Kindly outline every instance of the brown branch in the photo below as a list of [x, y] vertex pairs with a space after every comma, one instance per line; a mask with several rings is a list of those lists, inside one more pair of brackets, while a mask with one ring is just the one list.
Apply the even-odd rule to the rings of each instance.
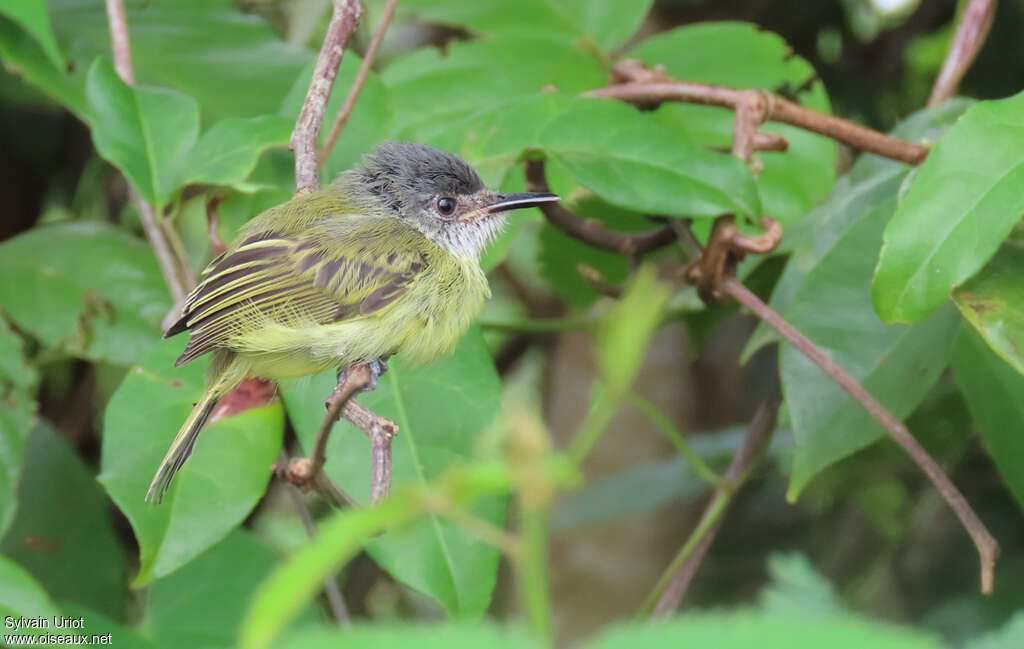
[[954, 95], [960, 82], [982, 47], [992, 24], [996, 8], [996, 0], [970, 0], [961, 17], [955, 36], [926, 105], [931, 106], [941, 103]]
[[[152, 205], [142, 198], [129, 183], [129, 193], [131, 198], [137, 205], [143, 230], [153, 251], [174, 303], [172, 314], [176, 315], [179, 308], [194, 283], [187, 261], [180, 258], [173, 249]], [[106, 0], [107, 17], [116, 72], [123, 82], [130, 86], [134, 84], [134, 75], [131, 55], [129, 34], [123, 0]]]
[[764, 120], [785, 123], [826, 136], [857, 149], [912, 164], [919, 164], [927, 156], [929, 148], [901, 140], [841, 118], [817, 112], [763, 90], [745, 90], [672, 80], [659, 71], [651, 72], [634, 60], [618, 64], [612, 86], [587, 92], [586, 96], [618, 99], [626, 102], [648, 106], [671, 101], [724, 107], [735, 111], [750, 103], [764, 104]]
[[341, 132], [351, 117], [357, 100], [368, 76], [387, 30], [395, 11], [397, 0], [389, 0], [384, 8], [380, 22], [373, 34], [355, 79], [338, 114], [329, 134], [328, 138], [319, 155], [319, 164], [323, 165], [328, 158]]
[[622, 287], [609, 282], [599, 270], [587, 264], [581, 262], [576, 264], [576, 271], [587, 284], [598, 294], [616, 299], [620, 299], [624, 292]]
[[332, 17], [316, 64], [309, 89], [295, 127], [290, 139], [290, 147], [295, 156], [296, 194], [314, 191], [319, 188], [317, 147], [319, 134], [328, 100], [348, 41], [358, 25], [362, 12], [362, 7], [358, 0], [334, 0]]
[[652, 617], [666, 617], [676, 611], [701, 565], [724, 519], [725, 510], [738, 490], [746, 480], [756, 460], [770, 441], [775, 429], [777, 414], [782, 399], [776, 396], [761, 404], [755, 413], [741, 447], [736, 453], [722, 478], [723, 486], [716, 489], [704, 511], [697, 527], [684, 544], [666, 575], [671, 575], [671, 581], [661, 594], [652, 613]]
[[323, 471], [326, 460], [327, 442], [334, 425], [342, 416], [370, 438], [372, 459], [370, 498], [371, 505], [388, 496], [391, 479], [391, 442], [399, 429], [395, 423], [374, 413], [354, 400], [356, 393], [372, 388], [374, 379], [373, 371], [367, 363], [353, 366], [346, 371], [325, 403], [327, 410], [318, 430], [311, 455], [307, 458], [291, 458], [286, 465], [274, 466], [278, 477], [305, 490], [315, 486], [325, 498], [337, 507], [355, 503], [350, 497], [330, 482]]
[[955, 513], [971, 537], [978, 551], [981, 567], [981, 591], [985, 594], [991, 594], [994, 580], [994, 565], [999, 552], [998, 544], [961, 493], [945, 473], [910, 433], [904, 424], [871, 395], [852, 377], [837, 365], [796, 329], [734, 278], [727, 278], [723, 285], [724, 290], [779, 333], [799, 351], [816, 365], [832, 380], [842, 388], [867, 411], [869, 415], [883, 427], [891, 438], [904, 449], [927, 476]]
[[208, 237], [210, 241], [212, 250], [215, 256], [223, 254], [226, 250], [226, 246], [218, 233], [220, 225], [218, 207], [223, 200], [223, 196], [212, 196], [206, 203], [207, 229]]
[[[607, 229], [601, 221], [580, 218], [558, 203], [544, 203], [539, 207], [551, 224], [568, 235], [601, 249], [619, 253], [629, 257], [636, 257], [664, 246], [674, 241], [677, 236], [670, 226], [666, 225], [647, 232], [634, 233], [620, 232]], [[526, 165], [526, 184], [528, 191], [550, 193], [545, 173], [545, 163], [540, 160], [527, 160]]]

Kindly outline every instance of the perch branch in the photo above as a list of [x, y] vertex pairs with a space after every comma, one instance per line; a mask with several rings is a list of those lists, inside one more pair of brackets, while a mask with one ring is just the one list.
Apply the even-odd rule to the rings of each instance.
[[698, 525], [688, 538], [650, 595], [644, 609], [645, 614], [653, 608], [652, 617], [667, 617], [676, 610], [700, 567], [722, 523], [725, 511], [738, 490], [746, 480], [757, 458], [770, 441], [775, 429], [778, 409], [782, 400], [776, 396], [762, 403], [755, 413], [741, 447], [735, 454], [718, 487], [705, 509]]
[[952, 97], [956, 93], [957, 87], [983, 46], [993, 21], [996, 7], [996, 0], [970, 0], [961, 17], [955, 36], [928, 100], [928, 106], [936, 105]]
[[981, 590], [984, 594], [991, 594], [994, 580], [994, 565], [999, 552], [998, 544], [961, 493], [942, 469], [910, 433], [904, 424], [871, 395], [854, 379], [816, 347], [813, 343], [733, 277], [723, 282], [724, 290], [779, 333], [793, 346], [822, 370], [828, 377], [842, 388], [867, 411], [870, 416], [883, 427], [891, 438], [905, 450], [928, 477], [959, 519], [971, 537], [976, 547], [980, 558]]
[[321, 167], [329, 157], [338, 137], [352, 115], [357, 100], [369, 74], [382, 41], [386, 33], [395, 11], [397, 0], [389, 0], [384, 8], [380, 22], [374, 32], [356, 77], [337, 116], [319, 156], [319, 162]]
[[669, 78], [659, 69], [650, 71], [637, 61], [626, 61], [615, 66], [612, 85], [588, 92], [585, 96], [611, 98], [648, 106], [670, 101], [717, 106], [738, 111], [742, 106], [753, 103], [763, 104], [764, 120], [784, 123], [826, 136], [856, 149], [912, 164], [920, 164], [928, 154], [929, 148], [895, 138], [847, 120], [815, 111], [771, 93], [760, 90], [743, 90], [704, 84], [677, 81]]
[[[601, 249], [619, 253], [629, 257], [635, 257], [664, 246], [675, 240], [675, 234], [671, 227], [666, 225], [650, 231], [637, 233], [618, 232], [607, 229], [600, 221], [581, 218], [557, 203], [544, 203], [540, 207], [547, 220], [554, 226], [568, 235]], [[526, 185], [529, 192], [550, 192], [545, 172], [545, 163], [540, 160], [528, 160], [526, 164]]]
[[358, 25], [362, 12], [362, 7], [358, 0], [334, 0], [332, 17], [320, 52], [303, 106], [290, 139], [290, 147], [295, 155], [296, 194], [314, 191], [319, 188], [317, 148], [319, 134], [328, 100], [348, 41]]

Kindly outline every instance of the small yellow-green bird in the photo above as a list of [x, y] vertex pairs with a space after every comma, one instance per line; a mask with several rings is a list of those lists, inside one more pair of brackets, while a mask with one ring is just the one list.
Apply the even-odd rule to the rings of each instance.
[[336, 182], [315, 193], [301, 195], [250, 220], [229, 249], [209, 264], [198, 286], [187, 296], [181, 318], [165, 332], [165, 338], [189, 330], [192, 335], [176, 366], [213, 352], [204, 392], [168, 450], [147, 492], [147, 501], [161, 501], [171, 481], [193, 450], [198, 434], [220, 398], [250, 374], [279, 380], [362, 363], [376, 363], [396, 353], [418, 364], [451, 352], [491, 293], [478, 259], [486, 244], [500, 231], [507, 211], [559, 200], [557, 195], [532, 193], [499, 194], [486, 188], [472, 167], [456, 155], [421, 144], [388, 142], [371, 151], [360, 166], [343, 173]]

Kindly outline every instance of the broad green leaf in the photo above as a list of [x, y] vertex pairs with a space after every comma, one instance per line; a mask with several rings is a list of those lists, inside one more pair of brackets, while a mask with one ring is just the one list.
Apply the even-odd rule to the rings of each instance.
[[[331, 154], [321, 170], [323, 182], [331, 182], [338, 174], [360, 162], [361, 156], [389, 135], [392, 122], [391, 96], [378, 75], [371, 72], [367, 78], [354, 109]], [[361, 59], [353, 52], [345, 52], [325, 114], [325, 120], [320, 136], [321, 146], [325, 143], [335, 119], [341, 108], [361, 64]], [[309, 87], [313, 69], [313, 62], [311, 62], [295, 76], [293, 85], [278, 110], [278, 114], [293, 125], [297, 119]], [[289, 155], [288, 160], [290, 167], [295, 166]]]
[[162, 504], [151, 506], [143, 498], [165, 452], [202, 391], [205, 359], [176, 369], [173, 363], [185, 345], [184, 336], [159, 344], [138, 366], [131, 369], [109, 403], [105, 415], [100, 481], [131, 524], [140, 547], [140, 569], [134, 583], [139, 587], [175, 571], [221, 540], [246, 517], [263, 494], [271, 474], [270, 468], [279, 453], [283, 427], [283, 412], [278, 402], [209, 424], [200, 435], [192, 455], [173, 482]]
[[988, 347], [978, 332], [965, 326], [955, 345], [953, 356], [953, 368], [956, 381], [965, 397], [977, 430], [1009, 491], [1013, 494], [1020, 506], [1024, 509], [1024, 433], [1024, 376], [1008, 365]]
[[970, 108], [935, 146], [910, 185], [885, 233], [885, 240], [872, 286], [873, 301], [878, 313], [887, 322], [918, 322], [938, 307], [955, 288], [972, 276], [993, 256], [1024, 212], [1024, 195], [1019, 191], [1024, 179], [1024, 92], [1008, 99], [982, 102]]
[[[231, 0], [135, 0], [126, 3], [133, 64], [138, 84], [170, 87], [195, 98], [202, 107], [204, 121], [233, 117], [254, 117], [275, 112], [300, 71], [315, 55], [310, 50], [281, 41], [263, 20], [251, 14], [242, 13]], [[76, 68], [85, 71], [97, 56], [110, 54], [110, 41], [104, 0], [48, 0], [53, 26], [63, 50]]]
[[419, 124], [414, 128], [407, 130], [403, 136], [457, 153], [471, 163], [488, 187], [499, 187], [512, 165], [516, 164], [525, 149], [539, 144], [538, 135], [543, 126], [561, 111], [572, 98], [563, 92], [526, 95], [503, 104], [488, 106], [463, 118], [454, 120], [444, 117], [438, 120]]
[[282, 118], [268, 115], [249, 119], [231, 118], [217, 123], [201, 136], [183, 160], [176, 180], [172, 184], [172, 190], [191, 183], [215, 185], [232, 185], [243, 182], [253, 170], [261, 154], [268, 148], [286, 146], [294, 123]]
[[185, 157], [196, 142], [199, 126], [199, 107], [195, 100], [177, 91], [163, 88], [129, 87], [120, 79], [109, 61], [101, 57], [92, 66], [87, 77], [86, 93], [93, 140], [100, 155], [120, 169], [144, 198], [160, 209], [179, 186], [176, 180]]
[[0, 4], [0, 13], [6, 14], [12, 20], [17, 23], [37, 41], [45, 52], [53, 66], [59, 69], [64, 67], [63, 57], [52, 30], [45, 0], [8, 0]]
[[159, 339], [159, 326], [170, 305], [169, 297], [152, 252], [144, 242], [110, 226], [95, 222], [67, 222], [33, 229], [0, 244], [0, 306], [21, 329], [32, 334], [45, 345], [84, 358], [122, 364], [137, 362]]
[[5, 320], [0, 316], [0, 401], [5, 405], [0, 411], [0, 539], [11, 524], [18, 506], [17, 488], [23, 469], [23, 457], [25, 441], [36, 424], [36, 414], [35, 389], [38, 378], [37, 370], [25, 360], [21, 339], [12, 331]]
[[[396, 422], [400, 430], [393, 444], [393, 488], [427, 483], [453, 464], [472, 457], [478, 437], [486, 431], [498, 411], [500, 383], [480, 332], [474, 328], [464, 337], [453, 355], [422, 368], [408, 368], [399, 355], [389, 361], [389, 371], [381, 377], [377, 390], [360, 396], [359, 401], [375, 412]], [[375, 560], [396, 579], [437, 599], [453, 618], [475, 618], [487, 609], [497, 577], [498, 551], [452, 523], [431, 515], [400, 531], [394, 531], [369, 543], [368, 550]], [[371, 458], [368, 438], [347, 423], [336, 425], [327, 449], [327, 473], [333, 481], [359, 501], [365, 502], [369, 494]], [[287, 384], [284, 397], [290, 418], [305, 449], [310, 450], [324, 411], [323, 402], [335, 385], [334, 371]], [[504, 525], [505, 499], [491, 498], [474, 507], [475, 514], [498, 526]]]
[[607, 52], [620, 45], [635, 32], [649, 11], [653, 0], [489, 0], [485, 2], [466, 2], [462, 0], [408, 0], [400, 6], [426, 20], [464, 26], [471, 30], [491, 34], [548, 34], [602, 49]]
[[[52, 624], [53, 616], [60, 615], [47, 594], [25, 569], [7, 557], [0, 555], [0, 618], [7, 620], [18, 620], [22, 618], [33, 620], [44, 617]], [[18, 633], [35, 635], [46, 630], [19, 629]]]
[[445, 55], [432, 48], [421, 49], [392, 63], [381, 75], [393, 98], [394, 132], [399, 139], [405, 139], [424, 123], [436, 124], [444, 120], [454, 121], [480, 111], [505, 105], [515, 100], [557, 90], [571, 95], [605, 85], [607, 72], [590, 54], [562, 39], [542, 36], [500, 36], [480, 41], [452, 44]]
[[492, 622], [473, 625], [446, 624], [358, 625], [346, 629], [301, 631], [276, 645], [280, 649], [335, 649], [340, 646], [353, 647], [372, 647], [376, 649], [405, 649], [411, 645], [421, 649], [539, 649], [544, 645], [525, 629], [516, 626], [498, 625]]
[[1024, 283], [1021, 278], [1024, 274], [1024, 249], [1019, 242], [1008, 241], [979, 273], [954, 291], [953, 300], [963, 315], [978, 331], [993, 350], [1020, 373], [1024, 375]]
[[[824, 87], [807, 61], [794, 55], [790, 47], [777, 35], [747, 23], [713, 22], [684, 26], [646, 39], [626, 56], [642, 60], [650, 66], [664, 64], [672, 77], [680, 80], [741, 88], [759, 88], [779, 93], [819, 112], [830, 113], [830, 104]], [[790, 143], [787, 153], [765, 152], [756, 155], [764, 166], [757, 180], [765, 213], [779, 219], [784, 226], [794, 222], [812, 208], [827, 194], [835, 179], [836, 143], [830, 139], [788, 125], [768, 123], [759, 130], [782, 135]], [[687, 135], [691, 140], [704, 146], [729, 149], [732, 142], [734, 113], [723, 108], [673, 103], [666, 103], [656, 112], [659, 121]]]
[[46, 425], [39, 425], [27, 440], [24, 458], [24, 471], [18, 490], [19, 510], [9, 532], [0, 544], [0, 552], [29, 571], [54, 599], [88, 607], [114, 618], [123, 618], [127, 593], [125, 582], [125, 553], [115, 533], [106, 497], [89, 470], [56, 431]]
[[548, 155], [566, 168], [575, 180], [610, 203], [626, 209], [676, 217], [711, 217], [729, 213], [745, 216], [761, 216], [761, 206], [756, 187], [745, 165], [728, 154], [710, 151], [694, 144], [676, 132], [657, 123], [653, 117], [627, 105], [609, 100], [581, 99], [548, 124], [539, 137]]
[[149, 590], [142, 628], [160, 647], [234, 646], [242, 619], [254, 591], [277, 563], [276, 555], [247, 532], [236, 530], [182, 569], [152, 585]]
[[852, 616], [807, 619], [803, 614], [798, 616], [747, 611], [732, 612], [694, 612], [656, 624], [634, 623], [603, 632], [586, 645], [586, 649], [610, 649], [624, 647], [632, 649], [651, 649], [669, 647], [713, 647], [717, 649], [814, 649], [863, 649], [870, 647], [889, 649], [944, 649], [944, 645], [930, 635], [881, 623], [865, 621]]
[[[828, 198], [822, 205], [805, 216], [787, 230], [779, 251], [789, 253], [789, 260], [773, 291], [770, 305], [776, 312], [785, 314], [807, 277], [852, 226], [876, 212], [883, 211], [891, 214], [895, 207], [899, 190], [911, 168], [907, 165], [868, 154], [862, 154], [850, 172], [838, 180]], [[936, 107], [921, 111], [907, 119], [891, 133], [896, 137], [917, 142], [937, 139], [945, 130], [971, 103], [966, 100], [953, 100]], [[755, 331], [741, 356], [744, 362], [762, 346], [778, 339], [776, 332], [762, 323]]]
[[[908, 416], [923, 398], [945, 367], [961, 319], [951, 304], [915, 326], [887, 325], [879, 320], [870, 303], [870, 278], [874, 263], [872, 256], [864, 252], [877, 249], [891, 211], [879, 208], [851, 227], [807, 276], [785, 318], [899, 418]], [[790, 345], [780, 346], [780, 375], [793, 426], [796, 446], [788, 497], [794, 500], [810, 480], [824, 468], [879, 439], [885, 432], [866, 411], [807, 358]]]

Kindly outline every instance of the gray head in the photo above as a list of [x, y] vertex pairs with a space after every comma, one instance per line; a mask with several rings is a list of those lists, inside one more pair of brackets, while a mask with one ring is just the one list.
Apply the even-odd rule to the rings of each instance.
[[393, 216], [407, 221], [436, 243], [458, 256], [476, 258], [490, 239], [500, 231], [506, 211], [559, 200], [554, 194], [500, 194], [486, 188], [473, 168], [465, 161], [454, 154], [422, 144], [402, 142], [384, 142], [364, 157], [362, 165], [344, 173], [339, 180], [353, 199], [367, 207], [384, 208]]

